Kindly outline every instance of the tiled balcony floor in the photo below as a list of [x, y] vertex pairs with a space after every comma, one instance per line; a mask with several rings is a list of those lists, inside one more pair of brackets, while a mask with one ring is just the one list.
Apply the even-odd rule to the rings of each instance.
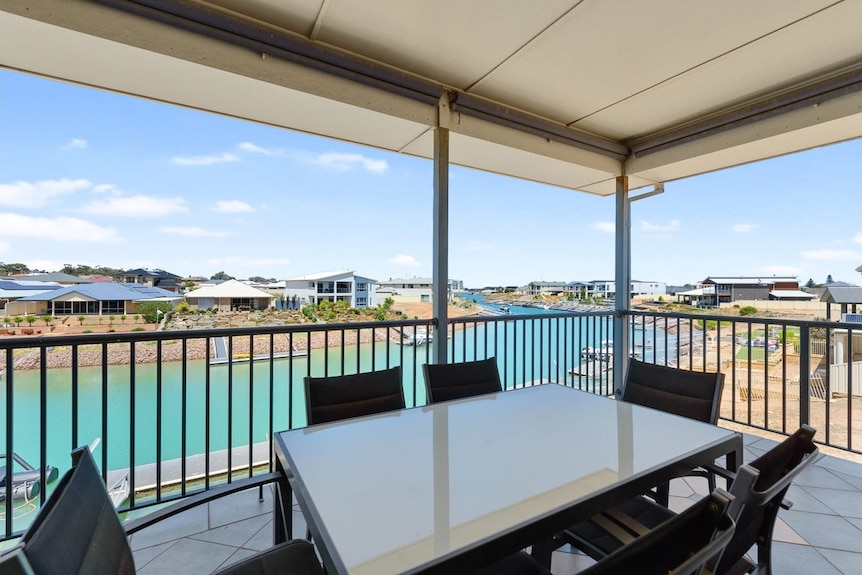
[[[773, 561], [775, 574], [857, 575], [862, 572], [862, 463], [826, 455], [802, 474], [789, 490], [788, 497], [794, 504], [791, 510], [781, 510], [776, 528]], [[191, 573], [206, 573], [269, 547], [272, 536], [271, 513], [272, 494], [266, 489], [263, 503], [259, 501], [257, 489], [226, 498], [162, 522], [133, 536], [131, 541], [138, 572], [144, 575]], [[706, 492], [706, 481], [698, 477], [672, 482], [671, 507], [679, 511]], [[593, 561], [581, 555], [559, 551], [554, 554], [552, 569], [555, 574], [574, 573]], [[745, 460], [749, 461], [775, 445], [776, 441], [745, 433]], [[305, 524], [299, 509], [294, 507], [295, 537], [305, 534]]]

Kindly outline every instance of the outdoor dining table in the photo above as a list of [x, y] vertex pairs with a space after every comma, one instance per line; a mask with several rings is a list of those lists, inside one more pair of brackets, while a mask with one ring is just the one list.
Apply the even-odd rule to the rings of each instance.
[[277, 467], [286, 475], [317, 545], [328, 574], [460, 573], [494, 561], [550, 537], [563, 528], [707, 462], [726, 456], [726, 465], [734, 472], [741, 461], [742, 436], [734, 431], [555, 384], [546, 384], [276, 433]]

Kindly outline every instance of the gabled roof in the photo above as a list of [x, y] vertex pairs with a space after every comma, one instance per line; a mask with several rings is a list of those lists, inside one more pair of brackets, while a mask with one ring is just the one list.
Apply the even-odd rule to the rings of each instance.
[[101, 282], [75, 286], [71, 286], [23, 298], [19, 301], [52, 301], [61, 299], [70, 294], [76, 294], [85, 299], [95, 301], [142, 301], [160, 298], [178, 299], [182, 297], [172, 292], [158, 288], [131, 283], [114, 283]]
[[862, 287], [828, 287], [822, 295], [820, 301], [829, 303], [842, 304], [862, 304]]
[[234, 279], [217, 284], [214, 286], [207, 286], [189, 292], [185, 295], [186, 299], [213, 298], [213, 299], [226, 298], [252, 298], [257, 299], [262, 298], [271, 299], [273, 295]]

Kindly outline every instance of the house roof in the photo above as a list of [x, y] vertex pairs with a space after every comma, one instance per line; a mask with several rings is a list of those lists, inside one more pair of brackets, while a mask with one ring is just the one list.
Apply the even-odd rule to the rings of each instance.
[[412, 284], [421, 284], [419, 285], [432, 284], [434, 279], [423, 277], [417, 277], [415, 278], [391, 278], [377, 283], [381, 286], [393, 285]]
[[216, 299], [223, 298], [251, 298], [258, 299], [263, 298], [270, 299], [274, 296], [268, 293], [248, 285], [238, 280], [232, 279], [213, 286], [206, 286], [189, 292], [185, 294], [186, 299], [212, 298]]
[[176, 275], [161, 269], [138, 268], [136, 269], [131, 269], [115, 275], [120, 276], [127, 276], [148, 277], [182, 279], [181, 276]]
[[799, 290], [771, 290], [768, 295], [777, 299], [804, 299], [811, 300], [816, 299], [816, 295], [811, 293]]
[[0, 63], [3, 67], [425, 158], [433, 157], [433, 128], [440, 124], [450, 130], [450, 162], [599, 195], [614, 195], [616, 177], [626, 173], [630, 189], [642, 187], [862, 136], [862, 0], [761, 0], [753, 11], [749, 2], [607, 2], [572, 0], [497, 3], [438, 0], [433, 3], [389, 0], [278, 2], [274, 0], [164, 0], [157, 3], [126, 0], [43, 0], [36, 2], [5, 2], [0, 5]]
[[49, 273], [44, 273], [30, 274], [15, 279], [25, 279], [31, 281], [54, 282], [61, 284], [80, 284], [91, 283], [90, 279], [62, 272], [53, 272]]
[[842, 304], [862, 304], [862, 287], [843, 287], [828, 287], [822, 295], [820, 301], [829, 303]]
[[19, 299], [63, 288], [57, 284], [26, 280], [0, 279], [0, 299]]
[[323, 272], [320, 272], [288, 279], [287, 281], [311, 281], [327, 279], [346, 276], [352, 276], [356, 272], [352, 271]]
[[111, 300], [130, 301], [143, 301], [160, 298], [180, 299], [182, 297], [163, 289], [132, 283], [115, 283], [100, 282], [75, 286], [71, 286], [22, 298], [20, 301], [52, 301], [61, 299], [70, 294], [76, 294], [85, 299], [95, 301], [107, 301]]
[[710, 276], [701, 283], [731, 284], [740, 285], [750, 285], [773, 284], [779, 282], [798, 282], [798, 278], [789, 276], [736, 276]]

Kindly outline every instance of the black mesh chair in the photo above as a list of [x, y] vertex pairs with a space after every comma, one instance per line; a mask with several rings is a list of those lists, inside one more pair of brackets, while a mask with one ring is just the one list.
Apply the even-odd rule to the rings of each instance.
[[495, 358], [491, 357], [483, 360], [468, 362], [448, 364], [423, 364], [427, 400], [429, 404], [464, 398], [487, 393], [498, 392], [502, 390], [499, 374]]
[[400, 366], [389, 369], [350, 375], [326, 377], [304, 377], [307, 416], [309, 425], [329, 422], [405, 408], [405, 403]]
[[[60, 480], [17, 545], [10, 553], [0, 556], [0, 573], [27, 573], [35, 575], [113, 574], [120, 575], [131, 575], [135, 573], [134, 561], [127, 537], [133, 530], [139, 530], [175, 513], [163, 510], [125, 525], [120, 520], [88, 448], [82, 447], [72, 452], [73, 466]], [[303, 539], [280, 544], [219, 571], [219, 575], [267, 575], [277, 573], [292, 575], [324, 575], [311, 544]], [[198, 503], [211, 501], [216, 493], [226, 494], [235, 492], [238, 486], [230, 484], [223, 489], [215, 488], [199, 494]], [[195, 495], [179, 503], [183, 510], [193, 506]], [[131, 524], [135, 529], [127, 529]]]
[[[697, 372], [647, 363], [632, 358], [629, 362], [625, 383], [621, 396], [621, 400], [716, 425], [718, 420], [720, 401], [723, 386], [724, 374], [717, 372]], [[686, 475], [706, 477], [710, 493], [716, 489], [715, 472], [700, 469], [696, 469]], [[653, 498], [667, 507], [669, 495], [669, 485], [665, 484], [658, 487], [653, 493]]]
[[623, 546], [580, 573], [580, 575], [596, 575], [634, 573], [641, 575], [685, 575], [701, 573], [707, 563], [716, 561], [728, 545], [734, 533], [734, 523], [728, 514], [733, 497], [719, 489], [682, 513], [675, 516], [628, 545]]
[[[807, 426], [803, 426], [782, 443], [750, 463], [742, 466], [735, 475], [720, 469], [720, 474], [732, 477], [733, 481], [730, 492], [734, 498], [729, 513], [736, 523], [735, 533], [713, 574], [720, 575], [752, 572], [766, 573], [770, 571], [773, 530], [779, 507], [789, 508], [791, 503], [782, 501], [790, 484], [799, 473], [817, 459], [819, 451], [813, 442], [814, 430]], [[562, 534], [560, 542], [567, 542], [582, 550], [595, 559], [601, 559], [622, 546], [638, 539], [675, 516], [673, 512], [644, 497], [636, 497], [611, 510], [606, 511], [572, 527]], [[757, 560], [755, 565], [746, 556], [746, 552], [757, 545]]]

